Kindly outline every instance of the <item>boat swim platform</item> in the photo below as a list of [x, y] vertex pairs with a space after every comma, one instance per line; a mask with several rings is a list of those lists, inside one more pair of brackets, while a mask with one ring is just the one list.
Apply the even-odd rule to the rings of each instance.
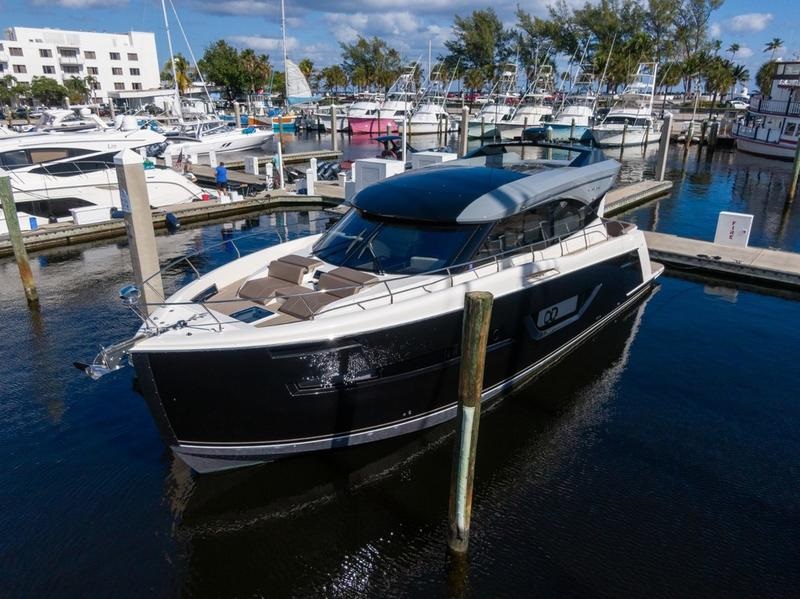
[[750, 283], [760, 286], [800, 291], [800, 254], [770, 249], [754, 247], [734, 247], [662, 233], [645, 231], [645, 235], [651, 258], [665, 264], [666, 268], [678, 271], [711, 274], [718, 278]]
[[[208, 221], [273, 209], [289, 210], [310, 209], [318, 210], [335, 207], [339, 202], [316, 196], [292, 194], [282, 190], [274, 190], [255, 198], [250, 198], [228, 203], [221, 203], [217, 200], [199, 201], [163, 207], [153, 210], [153, 225], [156, 230], [167, 228], [166, 217], [168, 213], [174, 214], [182, 225], [198, 222]], [[126, 237], [125, 220], [121, 218], [92, 224], [76, 225], [69, 223], [58, 223], [43, 225], [35, 230], [23, 232], [23, 240], [28, 251], [33, 251], [67, 246], [104, 239]], [[0, 258], [13, 255], [13, 248], [7, 235], [1, 235], [0, 240]]]

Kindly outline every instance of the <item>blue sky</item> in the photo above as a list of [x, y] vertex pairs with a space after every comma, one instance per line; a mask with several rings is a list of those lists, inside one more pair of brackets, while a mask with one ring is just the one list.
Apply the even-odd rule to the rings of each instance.
[[[443, 44], [450, 34], [454, 14], [467, 15], [473, 10], [492, 6], [508, 25], [513, 24], [516, 5], [535, 15], [545, 15], [549, 0], [286, 0], [289, 56], [295, 60], [309, 56], [318, 67], [338, 63], [340, 59], [339, 42], [350, 42], [359, 34], [381, 36], [402, 52], [407, 59], [426, 58], [429, 39], [432, 44], [434, 58], [444, 51]], [[156, 32], [161, 63], [168, 57], [160, 0], [0, 0], [0, 27], [23, 26], [118, 32], [140, 30]], [[237, 47], [250, 47], [270, 55], [273, 62], [280, 66], [280, 0], [173, 0], [195, 54], [199, 57], [208, 44], [222, 37]], [[775, 36], [784, 40], [784, 48], [777, 54], [785, 59], [800, 58], [800, 0], [772, 0], [763, 4], [745, 0], [727, 0], [711, 17], [711, 32], [723, 42], [723, 50], [736, 41], [742, 48], [735, 60], [745, 63], [753, 74], [769, 54], [763, 52], [764, 44]], [[176, 50], [188, 54], [179, 32], [174, 25], [173, 42]], [[566, 0], [571, 5], [582, 5], [585, 0]]]

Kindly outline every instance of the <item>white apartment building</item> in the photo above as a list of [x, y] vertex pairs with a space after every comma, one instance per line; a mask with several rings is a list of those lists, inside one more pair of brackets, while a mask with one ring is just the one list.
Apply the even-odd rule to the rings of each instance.
[[31, 82], [34, 77], [50, 77], [62, 83], [74, 76], [84, 79], [88, 76], [94, 77], [94, 100], [100, 102], [107, 102], [111, 91], [156, 89], [160, 84], [160, 74], [154, 32], [131, 32], [123, 34], [71, 31], [43, 28], [10, 27], [5, 32], [5, 39], [0, 40], [0, 77], [10, 74], [21, 82]]

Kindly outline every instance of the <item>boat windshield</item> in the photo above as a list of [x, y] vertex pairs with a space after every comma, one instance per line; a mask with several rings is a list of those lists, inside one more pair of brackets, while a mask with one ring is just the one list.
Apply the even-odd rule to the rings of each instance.
[[334, 265], [381, 273], [404, 274], [416, 274], [443, 268], [466, 261], [474, 250], [473, 245], [479, 241], [479, 236], [475, 234], [479, 227], [475, 225], [440, 225], [419, 222], [409, 223], [391, 222], [368, 217], [353, 209], [340, 220], [314, 247], [314, 254], [319, 258]]

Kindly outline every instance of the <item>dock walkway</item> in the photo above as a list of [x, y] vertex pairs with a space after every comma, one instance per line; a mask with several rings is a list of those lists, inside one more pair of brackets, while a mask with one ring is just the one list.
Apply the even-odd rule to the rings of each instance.
[[645, 234], [651, 257], [669, 266], [711, 273], [721, 277], [747, 281], [768, 286], [800, 290], [800, 254], [755, 247], [737, 248], [661, 233], [645, 231]]

